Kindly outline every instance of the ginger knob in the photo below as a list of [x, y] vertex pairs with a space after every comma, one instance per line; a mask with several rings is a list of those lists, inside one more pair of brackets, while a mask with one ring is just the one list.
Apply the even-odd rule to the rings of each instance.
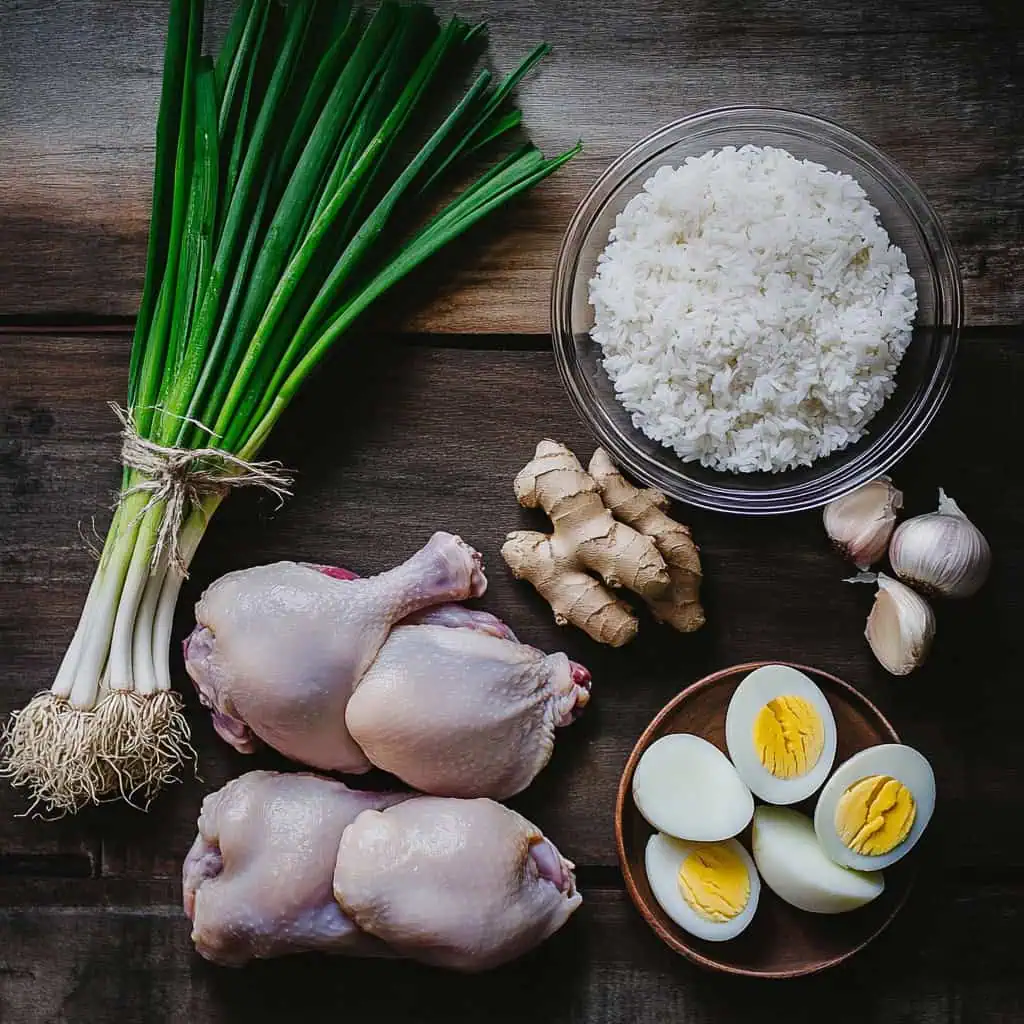
[[596, 641], [617, 647], [635, 638], [639, 622], [630, 606], [610, 591], [621, 587], [645, 599], [657, 618], [687, 632], [703, 625], [703, 614], [696, 596], [700, 580], [700, 562], [687, 528], [671, 520], [662, 510], [667, 501], [659, 492], [640, 491], [619, 475], [604, 452], [597, 451], [588, 473], [568, 447], [547, 438], [538, 443], [533, 459], [515, 476], [514, 491], [521, 506], [543, 509], [553, 525], [551, 534], [519, 530], [509, 533], [501, 553], [515, 576], [532, 584], [553, 609], [558, 624], [574, 624]]

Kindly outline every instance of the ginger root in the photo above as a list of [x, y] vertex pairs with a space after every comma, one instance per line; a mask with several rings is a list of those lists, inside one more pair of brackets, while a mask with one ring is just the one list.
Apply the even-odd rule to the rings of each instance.
[[[517, 578], [528, 580], [552, 607], [558, 624], [573, 623], [599, 642], [621, 647], [636, 635], [638, 623], [628, 604], [615, 598], [607, 588], [627, 587], [637, 593], [659, 598], [667, 593], [671, 582], [667, 564], [652, 540], [614, 518], [602, 501], [596, 483], [568, 448], [552, 440], [542, 440], [537, 446], [534, 459], [521, 470], [514, 482], [515, 495], [523, 507], [544, 509], [553, 525], [551, 535], [530, 531], [514, 531], [508, 535], [501, 554]], [[597, 573], [604, 585], [589, 572]]]
[[666, 513], [669, 503], [668, 498], [657, 489], [638, 489], [621, 475], [604, 449], [598, 448], [592, 457], [588, 469], [597, 484], [605, 505], [618, 520], [631, 526], [645, 536], [652, 538], [669, 568], [671, 586], [666, 597], [647, 601], [654, 617], [681, 632], [694, 632], [705, 624], [705, 615], [699, 597], [702, 575], [701, 561], [689, 527], [670, 518]]
[[639, 623], [629, 604], [615, 597], [610, 589], [627, 588], [647, 602], [656, 618], [682, 631], [694, 631], [705, 622], [698, 596], [701, 575], [699, 556], [688, 529], [665, 515], [667, 500], [660, 492], [635, 488], [620, 475], [602, 449], [595, 453], [589, 474], [567, 447], [548, 438], [538, 443], [534, 459], [518, 473], [513, 486], [519, 503], [528, 508], [542, 507], [552, 522], [552, 534], [516, 530], [508, 534], [501, 552], [516, 578], [529, 581], [551, 606], [559, 625], [574, 624], [595, 640], [618, 648], [635, 638]]

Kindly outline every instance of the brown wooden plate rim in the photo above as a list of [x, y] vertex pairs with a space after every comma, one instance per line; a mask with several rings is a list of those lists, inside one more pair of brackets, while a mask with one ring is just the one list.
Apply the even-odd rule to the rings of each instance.
[[695, 682], [673, 697], [654, 717], [635, 744], [621, 777], [616, 799], [615, 818], [615, 837], [620, 866], [630, 898], [648, 925], [674, 951], [703, 968], [722, 973], [758, 978], [783, 979], [819, 973], [849, 959], [875, 939], [892, 921], [905, 904], [913, 884], [913, 876], [908, 877], [901, 896], [888, 915], [871, 934], [849, 950], [824, 962], [805, 968], [771, 971], [761, 971], [726, 965], [705, 956], [684, 944], [649, 913], [638, 890], [632, 868], [626, 856], [623, 825], [627, 799], [631, 799], [631, 781], [638, 760], [665, 719], [671, 715], [679, 705], [698, 692], [711, 687], [727, 678], [771, 665], [782, 665], [827, 680], [869, 711], [895, 743], [901, 742], [898, 733], [883, 713], [863, 694], [850, 684], [823, 670], [783, 660], [770, 660], [740, 664], [720, 670]]

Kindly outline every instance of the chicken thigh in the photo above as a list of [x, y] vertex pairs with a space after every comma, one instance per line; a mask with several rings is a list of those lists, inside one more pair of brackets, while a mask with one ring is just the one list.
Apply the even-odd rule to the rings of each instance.
[[431, 797], [418, 797], [381, 811], [371, 810], [361, 813], [342, 835], [334, 877], [335, 898], [358, 927], [384, 941], [398, 953], [434, 965], [466, 971], [490, 969], [522, 955], [557, 931], [583, 901], [575, 886], [573, 867], [534, 825], [515, 812], [489, 799], [462, 800]]
[[479, 554], [452, 534], [436, 533], [421, 550], [397, 568], [369, 578], [338, 579], [311, 566], [280, 562], [226, 574], [208, 588], [196, 607], [197, 626], [185, 643], [185, 663], [205, 705], [212, 709], [217, 733], [243, 753], [252, 752], [255, 735], [286, 756], [316, 768], [351, 773], [366, 772], [371, 764], [345, 728], [345, 709], [352, 692], [386, 640], [394, 624], [423, 609], [481, 595], [487, 587]]
[[472, 629], [430, 625], [405, 625], [394, 628], [347, 704], [346, 721], [349, 732], [371, 762], [422, 792], [449, 796], [507, 798], [525, 789], [553, 753], [555, 728], [570, 723], [589, 698], [589, 674], [562, 654], [546, 655], [532, 647]]
[[312, 950], [361, 955], [392, 955], [386, 946], [360, 931], [339, 907], [332, 894], [332, 875], [343, 830], [365, 809], [382, 809], [408, 798], [409, 794], [353, 791], [341, 783], [312, 775], [253, 771], [234, 780], [204, 800], [199, 821], [199, 833], [183, 865], [183, 901], [186, 914], [193, 923], [192, 938], [200, 955], [221, 965], [238, 966], [250, 960]]

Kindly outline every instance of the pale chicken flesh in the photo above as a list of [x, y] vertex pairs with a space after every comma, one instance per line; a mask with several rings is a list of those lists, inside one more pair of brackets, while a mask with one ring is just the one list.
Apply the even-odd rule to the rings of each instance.
[[586, 680], [564, 654], [545, 655], [535, 648], [476, 631], [430, 625], [395, 627], [348, 703], [346, 721], [350, 734], [371, 761], [422, 792], [460, 797], [488, 796], [500, 800], [524, 790], [552, 756], [556, 728], [568, 724], [587, 699]]
[[445, 796], [506, 798], [524, 789], [552, 756], [555, 729], [572, 721], [589, 699], [589, 672], [562, 654], [548, 655], [519, 641], [503, 622], [488, 613], [465, 608], [456, 602], [481, 594], [486, 586], [479, 555], [455, 536], [440, 533], [399, 569], [366, 579], [329, 567], [280, 562], [226, 575], [209, 587], [197, 606], [197, 626], [185, 645], [186, 665], [204, 704], [212, 708], [216, 730], [239, 750], [251, 753], [257, 737], [292, 759], [321, 769], [353, 773], [375, 766], [428, 793]]
[[[399, 956], [465, 971], [483, 971], [522, 955], [559, 929], [582, 902], [574, 884], [573, 867], [538, 829], [515, 812], [487, 799], [465, 800], [355, 791], [338, 782], [313, 775], [253, 771], [235, 780], [204, 800], [197, 837], [183, 867], [184, 905], [199, 954], [224, 966], [240, 966], [253, 959], [311, 951], [366, 956]], [[407, 805], [413, 813], [392, 814]]]
[[333, 899], [331, 877], [343, 831], [366, 809], [380, 809], [409, 798], [409, 794], [360, 792], [341, 783], [306, 773], [284, 774], [256, 770], [234, 780], [204, 799], [198, 824], [198, 834], [183, 864], [183, 901], [186, 914], [192, 922], [192, 939], [199, 954], [212, 961], [227, 966], [242, 965], [250, 960], [314, 950], [365, 955], [388, 954], [388, 949], [355, 926]]
[[348, 732], [344, 719], [348, 699], [397, 622], [427, 607], [479, 596], [486, 587], [479, 554], [454, 535], [438, 533], [406, 563], [374, 577], [340, 580], [307, 565], [279, 562], [230, 573], [210, 585], [196, 607], [197, 627], [185, 643], [185, 663], [204, 703], [214, 711], [214, 724], [221, 736], [242, 752], [253, 751], [253, 734], [288, 757], [320, 769], [357, 773], [369, 770], [370, 763]]
[[562, 927], [583, 900], [575, 886], [573, 867], [535, 825], [507, 807], [488, 799], [463, 800], [423, 796], [380, 811], [365, 811], [345, 830], [340, 843], [334, 878], [335, 898], [358, 927], [380, 939], [401, 955], [435, 965], [465, 971], [490, 969], [525, 954]]

